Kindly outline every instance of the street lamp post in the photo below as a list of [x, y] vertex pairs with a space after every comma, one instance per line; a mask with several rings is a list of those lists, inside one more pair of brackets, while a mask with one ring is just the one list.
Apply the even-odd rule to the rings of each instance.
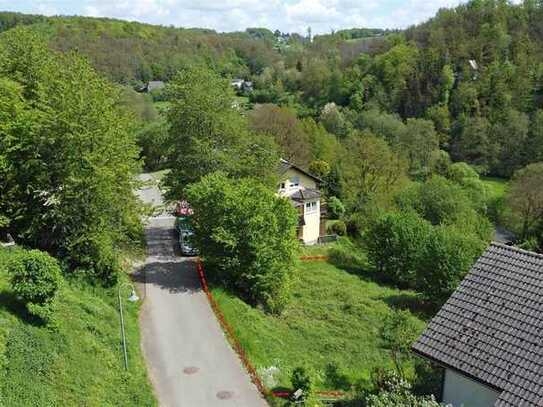
[[119, 310], [121, 322], [121, 330], [123, 349], [124, 362], [125, 370], [128, 370], [128, 359], [127, 354], [126, 339], [124, 319], [123, 312], [121, 296], [121, 288], [126, 286], [130, 286], [132, 290], [128, 301], [133, 302], [137, 302], [139, 299], [132, 284], [128, 283], [119, 284], [118, 289], [118, 294]]

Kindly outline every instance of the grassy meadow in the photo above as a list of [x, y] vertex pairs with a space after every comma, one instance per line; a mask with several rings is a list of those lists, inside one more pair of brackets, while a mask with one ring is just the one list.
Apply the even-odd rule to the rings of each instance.
[[[399, 290], [382, 285], [363, 274], [352, 274], [330, 263], [316, 261], [311, 262], [301, 262], [297, 265], [296, 276], [292, 289], [292, 299], [280, 317], [274, 316], [247, 305], [238, 298], [219, 288], [214, 288], [213, 293], [228, 321], [234, 329], [248, 356], [268, 386], [273, 388], [290, 387], [290, 373], [296, 366], [304, 366], [310, 369], [316, 379], [316, 387], [320, 390], [336, 390], [341, 387], [348, 388], [351, 382], [368, 382], [372, 369], [380, 367], [394, 369], [393, 361], [388, 350], [384, 348], [379, 334], [384, 318], [397, 308], [418, 302], [414, 292]], [[325, 254], [325, 248], [320, 246], [304, 250], [304, 254]], [[421, 332], [425, 324], [423, 320], [414, 316]], [[412, 367], [408, 361], [405, 370], [411, 375]], [[271, 380], [269, 376], [271, 371], [276, 371]], [[339, 246], [335, 243], [332, 248]]]

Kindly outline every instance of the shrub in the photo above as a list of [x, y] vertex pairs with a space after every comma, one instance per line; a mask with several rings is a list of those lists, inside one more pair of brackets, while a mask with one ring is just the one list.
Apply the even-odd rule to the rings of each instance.
[[328, 229], [332, 234], [336, 234], [340, 236], [345, 236], [346, 234], [347, 228], [345, 223], [341, 220], [337, 220], [330, 225]]
[[61, 270], [57, 260], [50, 256], [46, 253], [38, 250], [20, 252], [8, 265], [8, 270], [11, 276], [11, 286], [14, 293], [23, 300], [30, 314], [40, 317], [47, 322], [50, 316], [53, 302], [60, 287], [62, 281]]
[[409, 311], [403, 310], [399, 310], [392, 313], [385, 318], [381, 331], [381, 338], [386, 348], [390, 350], [399, 376], [405, 378], [402, 365], [403, 360], [411, 358], [410, 348], [412, 344], [420, 334], [420, 332], [414, 318]]
[[295, 391], [299, 389], [303, 390], [304, 397], [310, 394], [312, 390], [313, 386], [313, 381], [308, 371], [303, 367], [296, 367], [293, 371], [291, 377], [291, 381], [293, 388]]
[[370, 394], [365, 399], [363, 404], [367, 407], [389, 407], [393, 406], [398, 407], [440, 407], [440, 404], [436, 402], [433, 396], [417, 396], [411, 393], [411, 387], [410, 383], [402, 379], [395, 374], [387, 373], [380, 381], [381, 388], [377, 389], [374, 394]]
[[428, 301], [438, 306], [445, 302], [457, 287], [475, 261], [483, 253], [487, 243], [474, 235], [466, 233], [453, 227], [437, 227], [426, 242], [417, 268], [416, 287]]
[[364, 239], [368, 250], [368, 257], [371, 263], [392, 282], [403, 287], [415, 287], [415, 279], [420, 261], [420, 257], [427, 241], [432, 232], [432, 226], [414, 212], [385, 213], [374, 222], [365, 235]]
[[117, 281], [120, 268], [118, 255], [114, 248], [114, 243], [107, 233], [92, 233], [81, 236], [68, 244], [68, 248], [71, 267], [95, 279], [106, 286], [113, 286]]
[[338, 219], [342, 218], [345, 213], [345, 207], [343, 203], [336, 197], [333, 196], [328, 199], [327, 203], [328, 215], [329, 215], [331, 219]]
[[215, 173], [205, 177], [199, 182], [188, 187], [187, 198], [194, 210], [193, 221], [195, 242], [205, 262], [210, 265], [211, 276], [220, 284], [234, 291], [251, 305], [262, 305], [272, 312], [280, 312], [288, 299], [288, 284], [293, 266], [296, 247], [295, 230], [297, 223], [297, 212], [286, 199], [276, 196], [274, 192], [253, 179], [230, 179], [221, 173]]

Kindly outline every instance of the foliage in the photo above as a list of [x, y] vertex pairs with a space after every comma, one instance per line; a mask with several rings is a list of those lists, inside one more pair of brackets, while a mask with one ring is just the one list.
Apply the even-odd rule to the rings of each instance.
[[513, 215], [516, 228], [522, 240], [536, 239], [539, 243], [540, 249], [543, 245], [543, 187], [543, 163], [536, 163], [528, 166], [516, 172], [511, 182], [510, 188], [507, 194], [507, 202], [511, 209]]
[[313, 389], [313, 385], [312, 380], [310, 375], [304, 367], [296, 367], [292, 372], [291, 378], [292, 388], [295, 390], [302, 389], [304, 396], [310, 395]]
[[167, 110], [168, 132], [168, 159], [171, 169], [164, 181], [168, 189], [168, 198], [177, 199], [182, 196], [186, 186], [215, 171], [222, 171], [234, 177], [249, 176], [269, 181], [273, 176], [279, 160], [273, 145], [263, 137], [255, 138], [248, 133], [246, 121], [232, 105], [234, 96], [229, 83], [210, 69], [198, 65], [181, 70], [170, 83], [166, 91], [170, 106]]
[[217, 173], [204, 177], [199, 183], [191, 185], [187, 190], [187, 198], [194, 211], [193, 221], [195, 236], [195, 242], [214, 279], [222, 285], [234, 290], [244, 299], [253, 305], [260, 304], [274, 312], [280, 312], [285, 305], [289, 295], [289, 288], [296, 245], [295, 230], [297, 223], [297, 213], [286, 199], [278, 197], [270, 190], [253, 179], [228, 179], [224, 174]]
[[272, 104], [264, 104], [258, 106], [250, 113], [249, 117], [250, 127], [254, 132], [272, 137], [281, 149], [282, 158], [293, 163], [303, 166], [308, 166], [310, 159], [310, 155], [309, 136], [304, 130], [294, 113], [286, 108], [282, 108]]
[[90, 285], [85, 282], [67, 278], [56, 295], [54, 313], [54, 327], [34, 323], [10, 287], [10, 277], [6, 269], [8, 264], [19, 256], [19, 250], [0, 250], [0, 295], [2, 296], [0, 338], [0, 405], [7, 406], [82, 405], [123, 405], [128, 402], [140, 406], [153, 406], [157, 404], [149, 383], [141, 350], [138, 323], [139, 305], [128, 302], [124, 303], [124, 313], [130, 370], [124, 369], [122, 352], [120, 348], [120, 330], [116, 289]]
[[350, 211], [357, 211], [370, 202], [386, 202], [391, 199], [393, 193], [401, 186], [405, 179], [405, 162], [389, 148], [385, 141], [367, 133], [352, 135], [346, 142], [346, 149], [341, 163], [342, 179], [342, 188], [344, 196], [344, 201]]
[[[139, 209], [133, 191], [133, 175], [138, 168], [136, 148], [129, 116], [119, 106], [118, 91], [96, 74], [84, 59], [74, 54], [57, 54], [50, 52], [44, 42], [28, 29], [17, 28], [3, 34], [0, 40], [0, 107], [0, 147], [1, 195], [0, 212], [10, 219], [9, 230], [14, 237], [31, 246], [47, 250], [76, 267], [86, 267], [79, 259], [94, 255], [106, 245], [86, 244], [99, 234], [109, 246], [109, 251], [140, 237]], [[94, 269], [106, 282], [115, 280], [114, 269]], [[91, 252], [83, 252], [87, 248], [92, 248]]]
[[343, 203], [337, 197], [333, 196], [329, 198], [328, 199], [326, 203], [328, 212], [328, 214], [331, 219], [341, 219], [343, 216], [345, 212], [345, 207]]
[[38, 250], [20, 252], [12, 259], [8, 266], [8, 271], [11, 277], [11, 288], [14, 293], [22, 299], [30, 313], [39, 317], [47, 322], [50, 318], [52, 314], [52, 306], [62, 282], [62, 277], [60, 267], [57, 261], [46, 253]]
[[415, 396], [411, 391], [411, 386], [408, 381], [390, 373], [383, 381], [382, 389], [376, 394], [371, 394], [366, 397], [364, 405], [367, 407], [388, 407], [392, 406], [403, 407], [437, 407], [441, 405], [431, 396]]
[[411, 212], [392, 212], [384, 214], [371, 224], [364, 238], [370, 262], [391, 281], [403, 287], [416, 287], [416, 277], [422, 252], [432, 232], [432, 228], [430, 224], [415, 213]]
[[332, 222], [330, 226], [328, 228], [331, 233], [340, 236], [345, 236], [346, 234], [346, 225], [344, 221], [340, 220], [335, 220], [337, 221]]
[[380, 334], [384, 344], [391, 352], [396, 365], [396, 370], [399, 376], [405, 378], [401, 362], [403, 358], [410, 358], [411, 354], [411, 346], [420, 334], [416, 321], [409, 311], [403, 310], [398, 310], [389, 315], [384, 321]]
[[322, 160], [313, 160], [309, 165], [308, 169], [310, 173], [322, 179], [323, 178], [327, 177], [330, 173], [331, 169], [329, 164], [326, 161]]
[[147, 170], [157, 170], [164, 166], [168, 155], [167, 148], [168, 132], [166, 123], [162, 120], [156, 120], [142, 127], [136, 134], [138, 145], [141, 149], [140, 157], [144, 160], [144, 168]]
[[[369, 261], [392, 282], [402, 287], [408, 287], [418, 290], [428, 302], [439, 305], [449, 297], [475, 261], [483, 253], [490, 236], [484, 239], [463, 224], [433, 227], [413, 211], [395, 213], [385, 213], [372, 224], [365, 235], [365, 244], [367, 248]], [[484, 234], [489, 234], [490, 230], [484, 230]]]
[[417, 288], [423, 295], [426, 300], [438, 306], [445, 302], [454, 291], [477, 259], [487, 247], [487, 241], [482, 240], [475, 235], [467, 233], [454, 227], [437, 227], [427, 240], [419, 259], [419, 263], [416, 274], [416, 282]]

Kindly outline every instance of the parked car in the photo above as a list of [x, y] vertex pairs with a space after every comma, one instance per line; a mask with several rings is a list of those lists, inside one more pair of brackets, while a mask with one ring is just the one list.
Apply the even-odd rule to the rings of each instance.
[[191, 231], [184, 230], [179, 233], [179, 244], [181, 251], [182, 255], [191, 256], [199, 255], [197, 250], [193, 245], [192, 240], [193, 236], [193, 232]]
[[183, 231], [188, 232], [192, 232], [192, 229], [189, 216], [177, 216], [175, 222], [175, 229], [176, 233], [181, 234]]

